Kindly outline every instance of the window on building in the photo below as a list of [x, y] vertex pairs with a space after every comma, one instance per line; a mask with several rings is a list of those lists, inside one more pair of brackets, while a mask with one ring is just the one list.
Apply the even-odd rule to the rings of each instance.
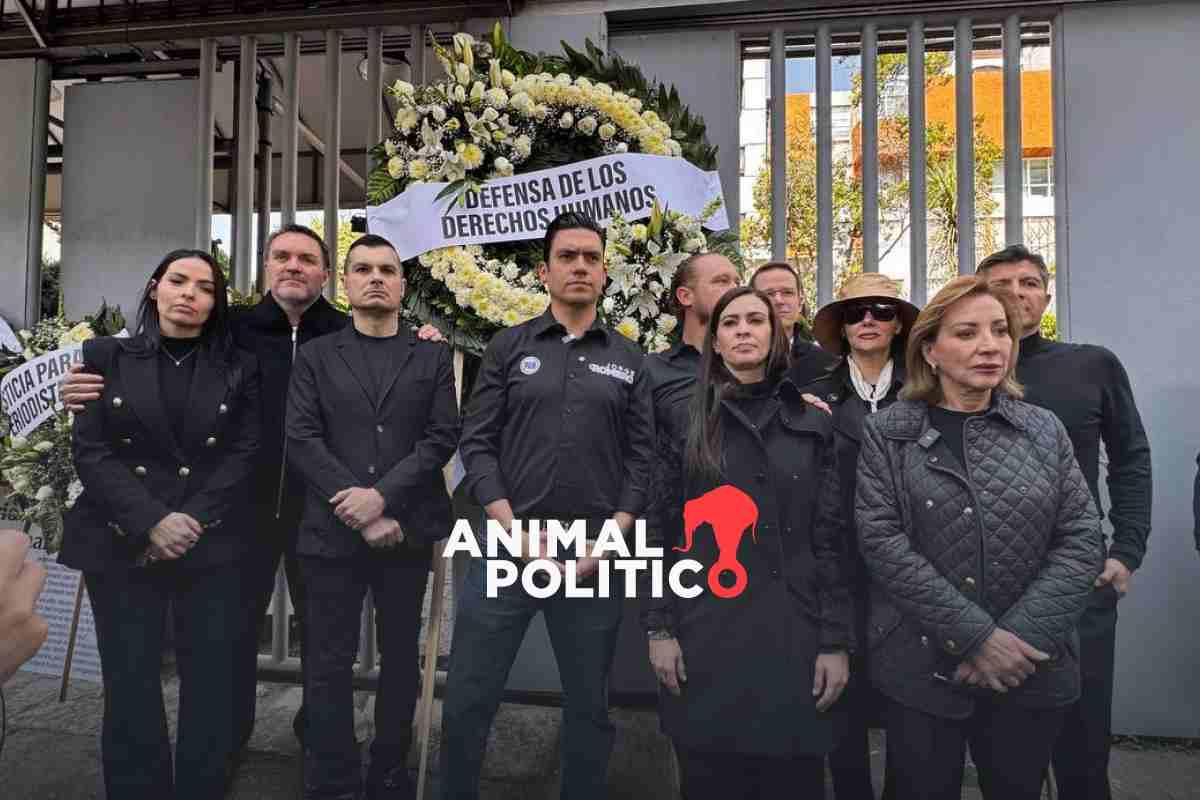
[[1054, 197], [1053, 170], [1053, 158], [1028, 158], [1023, 161], [1023, 185], [1024, 192], [1027, 196], [1042, 197]]
[[990, 191], [992, 195], [998, 199], [1002, 198], [1004, 194], [1004, 162], [1002, 158], [995, 162], [992, 174]]

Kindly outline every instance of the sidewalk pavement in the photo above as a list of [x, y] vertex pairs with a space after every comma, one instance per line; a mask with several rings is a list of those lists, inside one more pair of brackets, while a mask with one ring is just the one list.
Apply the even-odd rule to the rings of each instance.
[[[73, 683], [66, 703], [58, 703], [58, 680], [19, 673], [4, 688], [8, 721], [7, 739], [0, 757], [0, 795], [6, 800], [90, 800], [104, 798], [99, 758], [99, 729], [103, 705], [99, 686], [81, 682]], [[507, 704], [502, 707], [488, 745], [482, 800], [552, 800], [557, 797], [560, 710]], [[301, 797], [300, 750], [291, 730], [291, 720], [301, 698], [298, 686], [259, 684], [258, 722], [249, 753], [228, 795], [234, 800], [297, 800]], [[663, 799], [672, 797], [673, 765], [668, 741], [659, 733], [654, 712], [617, 710], [611, 713], [618, 732], [610, 769], [610, 799], [617, 800]], [[1114, 749], [1112, 771], [1115, 800], [1186, 800], [1200, 797], [1200, 752]], [[365, 743], [372, 734], [373, 694], [356, 694], [358, 738]], [[179, 685], [173, 673], [164, 674], [164, 691], [173, 732]], [[877, 786], [881, 785], [882, 740], [875, 736], [872, 747]], [[437, 702], [430, 765], [436, 769], [440, 706]], [[976, 788], [966, 787], [963, 798], [980, 798]]]

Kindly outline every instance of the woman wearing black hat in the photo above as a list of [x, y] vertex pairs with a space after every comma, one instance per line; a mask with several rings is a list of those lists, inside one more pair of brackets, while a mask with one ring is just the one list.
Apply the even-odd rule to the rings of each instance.
[[[822, 308], [815, 319], [814, 333], [824, 351], [842, 356], [824, 377], [802, 388], [827, 403], [834, 418], [835, 439], [847, 518], [854, 520], [855, 477], [864, 422], [868, 415], [895, 402], [904, 379], [903, 354], [908, 332], [919, 311], [915, 306], [901, 299], [894, 281], [878, 273], [862, 273], [848, 280], [839, 294], [839, 299]], [[850, 728], [838, 747], [828, 756], [837, 800], [873, 800], [868, 729], [878, 726], [880, 703], [866, 679], [866, 604], [868, 579], [855, 541], [849, 543], [846, 550], [851, 560], [850, 571], [854, 576], [855, 619], [860, 646], [851, 666], [851, 683], [845, 697], [850, 714]]]

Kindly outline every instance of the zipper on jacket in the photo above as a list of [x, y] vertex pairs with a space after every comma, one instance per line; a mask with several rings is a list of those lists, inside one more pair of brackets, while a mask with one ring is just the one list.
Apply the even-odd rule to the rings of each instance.
[[[285, 427], [282, 446], [282, 463], [280, 469], [277, 494], [277, 505], [275, 515], [276, 520], [280, 520], [287, 465], [287, 461], [288, 441], [285, 421]], [[294, 363], [297, 351], [298, 335], [298, 325], [293, 325], [292, 330], [291, 341], [292, 345], [291, 350], [290, 365], [294, 367]]]

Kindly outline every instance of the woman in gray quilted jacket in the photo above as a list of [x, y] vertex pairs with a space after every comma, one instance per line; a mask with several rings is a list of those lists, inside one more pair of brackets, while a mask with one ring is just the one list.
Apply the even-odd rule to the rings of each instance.
[[871, 679], [887, 699], [888, 767], [895, 772], [896, 800], [959, 800], [967, 744], [970, 748], [985, 799], [1036, 800], [1066, 708], [1078, 697], [1080, 680], [1075, 626], [1102, 566], [1099, 517], [1063, 425], [1051, 412], [1023, 402], [1014, 374], [1018, 351], [1018, 319], [1009, 299], [972, 276], [951, 281], [921, 312], [908, 338], [906, 383], [898, 403], [866, 419], [857, 481], [856, 516], [862, 554], [872, 579], [868, 626]]

